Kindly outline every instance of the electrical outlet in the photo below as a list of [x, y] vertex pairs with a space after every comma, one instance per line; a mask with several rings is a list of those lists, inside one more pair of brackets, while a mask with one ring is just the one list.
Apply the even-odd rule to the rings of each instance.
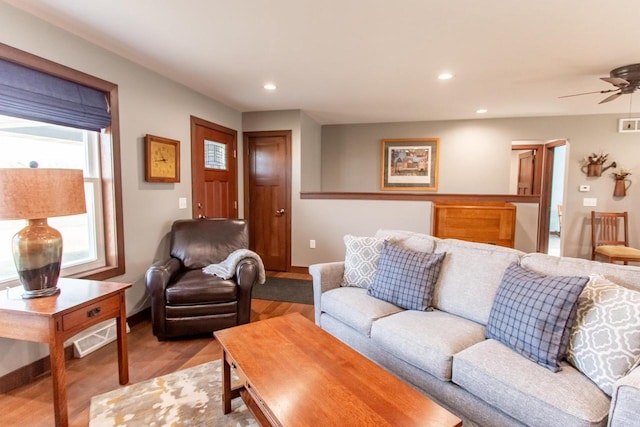
[[309, 241], [309, 246], [311, 249], [315, 249], [316, 247], [316, 240], [313, 240], [313, 239]]
[[187, 199], [184, 197], [180, 197], [179, 200], [179, 209], [186, 209], [187, 207]]
[[590, 186], [588, 185], [580, 185], [579, 190], [581, 192], [589, 192], [590, 190]]
[[583, 198], [583, 206], [586, 206], [593, 207], [597, 206], [597, 199], [595, 198]]

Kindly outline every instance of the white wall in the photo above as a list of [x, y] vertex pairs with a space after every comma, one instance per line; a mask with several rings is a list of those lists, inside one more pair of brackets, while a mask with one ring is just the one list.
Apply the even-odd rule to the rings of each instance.
[[[143, 308], [145, 295], [144, 272], [153, 261], [165, 255], [167, 249], [161, 242], [175, 219], [191, 218], [190, 114], [236, 130], [241, 134], [241, 113], [194, 92], [157, 74], [22, 12], [4, 3], [0, 3], [0, 42], [98, 77], [119, 85], [122, 186], [126, 274], [109, 280], [129, 282], [134, 285], [126, 294], [128, 315]], [[143, 154], [143, 136], [148, 133], [181, 141], [181, 182], [174, 184], [148, 183], [144, 181]], [[46, 345], [0, 339], [0, 376], [40, 358], [48, 353]], [[178, 209], [178, 197], [186, 197], [190, 203], [188, 209]], [[242, 169], [238, 173], [242, 178]]]

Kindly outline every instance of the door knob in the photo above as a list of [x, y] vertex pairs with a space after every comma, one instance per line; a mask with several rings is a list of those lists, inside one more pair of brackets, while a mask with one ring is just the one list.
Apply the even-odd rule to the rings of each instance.
[[285, 208], [281, 209], [275, 212], [275, 213], [277, 216], [281, 216], [285, 213], [285, 209], [283, 209]]

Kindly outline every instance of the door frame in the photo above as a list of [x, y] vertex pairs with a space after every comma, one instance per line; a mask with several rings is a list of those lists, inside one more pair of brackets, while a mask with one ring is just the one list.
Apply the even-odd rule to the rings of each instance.
[[[542, 185], [539, 205], [538, 228], [537, 245], [536, 252], [548, 253], [551, 202], [554, 156], [554, 149], [559, 146], [566, 145], [568, 141], [567, 139], [557, 139], [544, 144], [544, 160], [542, 180]], [[563, 182], [564, 188], [567, 182]]]
[[193, 219], [197, 219], [199, 214], [196, 202], [196, 194], [197, 190], [201, 190], [202, 180], [205, 178], [195, 172], [198, 170], [197, 157], [193, 154], [198, 147], [196, 137], [196, 127], [201, 126], [209, 128], [219, 132], [233, 136], [233, 154], [232, 158], [235, 162], [235, 172], [234, 176], [235, 184], [235, 192], [234, 196], [235, 202], [235, 212], [237, 218], [238, 212], [238, 193], [239, 189], [238, 180], [238, 172], [237, 145], [237, 131], [191, 115], [190, 118], [191, 140], [190, 149], [191, 160], [192, 214]]
[[285, 141], [285, 208], [287, 213], [285, 224], [285, 231], [286, 235], [285, 242], [285, 256], [286, 272], [292, 271], [291, 254], [291, 242], [292, 202], [292, 186], [291, 182], [292, 174], [292, 130], [275, 130], [273, 131], [251, 131], [243, 132], [243, 182], [244, 218], [249, 220], [252, 207], [250, 197], [250, 155], [249, 138], [254, 137], [284, 137]]

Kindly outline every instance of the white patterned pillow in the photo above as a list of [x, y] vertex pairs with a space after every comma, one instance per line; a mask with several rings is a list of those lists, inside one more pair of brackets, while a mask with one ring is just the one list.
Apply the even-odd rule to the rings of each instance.
[[367, 288], [371, 285], [378, 265], [378, 261], [385, 239], [372, 237], [357, 237], [350, 235], [344, 235], [344, 242], [346, 246], [346, 251], [344, 267], [344, 274], [342, 286], [347, 286]]
[[590, 280], [579, 298], [576, 323], [571, 334], [567, 358], [569, 362], [590, 379], [611, 397], [614, 382], [625, 375], [640, 363], [640, 293], [620, 286], [597, 274], [591, 274]]

